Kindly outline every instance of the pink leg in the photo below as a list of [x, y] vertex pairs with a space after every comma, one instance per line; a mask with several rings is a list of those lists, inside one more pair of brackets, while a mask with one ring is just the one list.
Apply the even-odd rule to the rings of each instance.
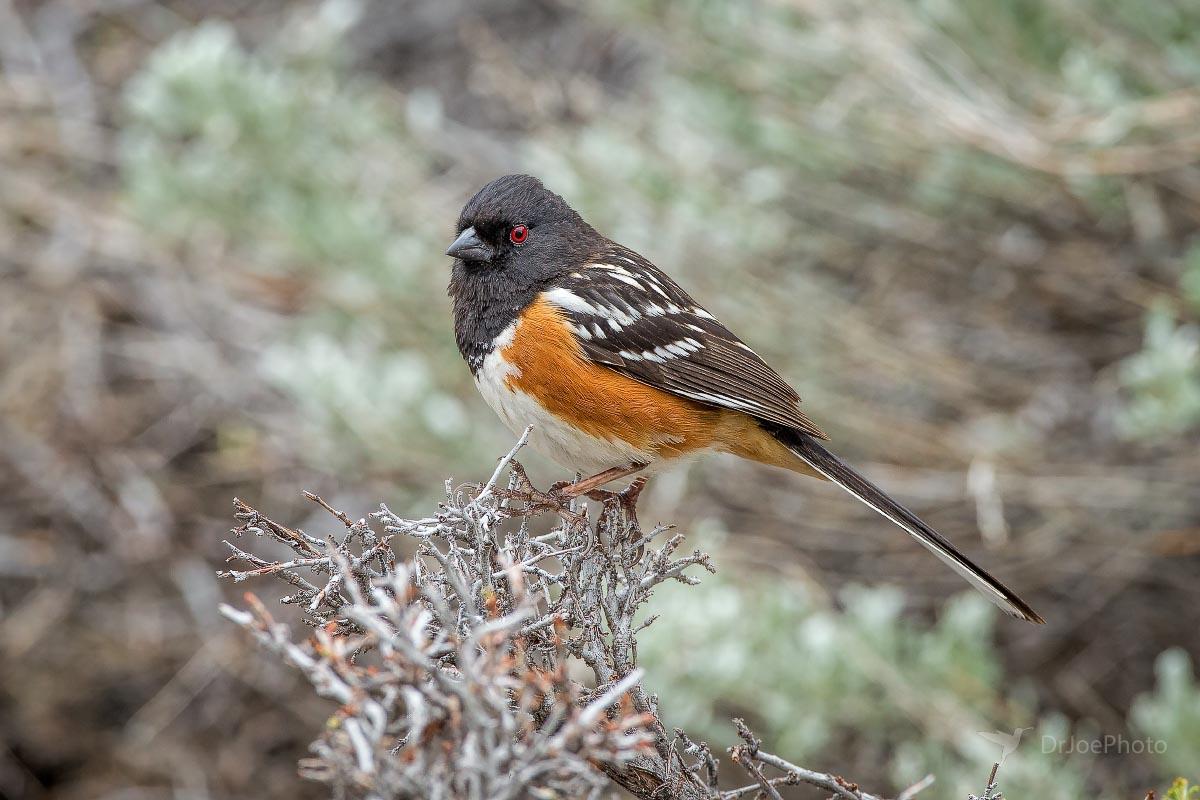
[[553, 488], [561, 498], [572, 498], [585, 495], [612, 481], [635, 473], [645, 468], [646, 464], [638, 464], [627, 467], [620, 467], [610, 468], [575, 483]]

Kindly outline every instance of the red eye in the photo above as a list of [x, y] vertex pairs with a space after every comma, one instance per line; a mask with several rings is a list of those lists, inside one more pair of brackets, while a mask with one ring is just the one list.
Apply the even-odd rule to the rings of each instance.
[[517, 225], [510, 230], [509, 235], [510, 241], [514, 244], [521, 245], [528, 237], [528, 228], [524, 225]]

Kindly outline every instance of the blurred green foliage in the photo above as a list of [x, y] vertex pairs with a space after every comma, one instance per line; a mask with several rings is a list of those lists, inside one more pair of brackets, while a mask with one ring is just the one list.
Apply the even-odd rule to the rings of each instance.
[[192, 248], [224, 247], [251, 272], [299, 276], [315, 299], [284, 340], [262, 343], [261, 377], [292, 396], [302, 410], [300, 434], [313, 463], [340, 469], [353, 462], [382, 470], [396, 469], [398, 450], [426, 453], [418, 468], [444, 472], [504, 447], [500, 435], [478, 439], [473, 420], [457, 397], [465, 377], [453, 345], [444, 304], [428, 301], [444, 295], [445, 259], [440, 257], [452, 218], [429, 214], [425, 199], [406, 190], [425, 181], [429, 156], [413, 143], [380, 84], [349, 76], [338, 45], [358, 14], [356, 5], [334, 1], [293, 19], [266, 45], [251, 54], [240, 45], [232, 25], [210, 21], [163, 44], [128, 86], [121, 152], [128, 200], [138, 218], [164, 238]]
[[[629, 0], [615, 5], [620, 16], [661, 37], [690, 83], [711, 101], [694, 107], [708, 129], [735, 139], [747, 157], [814, 177], [877, 170], [907, 172], [915, 179], [906, 188], [929, 208], [965, 217], [1004, 200], [1024, 199], [1056, 179], [1025, 167], [1017, 146], [1010, 155], [987, 146], [966, 116], [996, 126], [995, 142], [1005, 142], [1002, 123], [1009, 121], [1014, 135], [1050, 104], [1062, 115], [1107, 114], [1102, 124], [1084, 127], [1078, 140], [1062, 140], [1070, 148], [1140, 141], [1148, 132], [1131, 102], [1194, 83], [1200, 75], [1200, 7], [1163, 3], [1147, 14], [1140, 5], [1108, 0], [1048, 4], [1029, 0], [948, 2], [812, 3], [801, 10], [786, 3], [742, 4], [696, 0], [680, 3]], [[1095, 187], [1096, 202], [1120, 201], [1116, 179], [1079, 174], [1073, 178]], [[1130, 57], [1156, 47], [1169, 53], [1166, 60]], [[930, 104], [946, 115], [930, 114]]]
[[[1180, 322], [1164, 298], [1162, 303], [1147, 315], [1143, 349], [1122, 362], [1119, 376], [1130, 398], [1119, 419], [1125, 433], [1132, 436], [1160, 437], [1184, 433], [1200, 425], [1200, 324]], [[1186, 314], [1200, 315], [1200, 244], [1194, 244], [1185, 254], [1180, 285]]]
[[1185, 433], [1200, 423], [1200, 325], [1180, 323], [1167, 307], [1160, 307], [1147, 314], [1143, 349], [1121, 362], [1119, 374], [1122, 384], [1130, 395], [1127, 403], [1121, 410], [1120, 423], [1126, 435], [1135, 436], [1160, 437]]
[[[406, 271], [416, 250], [409, 234], [394, 224], [388, 181], [381, 179], [379, 160], [398, 146], [402, 131], [371, 90], [338, 74], [336, 54], [338, 35], [355, 17], [330, 13], [341, 6], [330, 4], [321, 20], [307, 22], [308, 36], [297, 36], [298, 21], [282, 34], [274, 47], [256, 56], [243, 51], [231, 25], [210, 21], [160, 47], [127, 90], [130, 123], [123, 131], [123, 157], [130, 201], [141, 219], [157, 229], [180, 238], [215, 234], [245, 249], [256, 265], [282, 268], [300, 266], [341, 269], [363, 281]], [[398, 167], [384, 160], [384, 169], [391, 174]]]
[[[659, 687], [667, 720], [715, 743], [732, 744], [730, 713], [756, 717], [766, 739], [801, 763], [829, 763], [839, 755], [823, 749], [852, 737], [851, 751], [882, 758], [897, 786], [912, 784], [931, 771], [939, 777], [938, 797], [967, 796], [999, 755], [996, 746], [977, 735], [982, 731], [1039, 725], [1004, 768], [1003, 785], [1010, 795], [1076, 799], [1082, 794], [1087, 757], [1044, 754], [1034, 742], [1043, 734], [1065, 739], [1065, 723], [1051, 717], [1038, 722], [1028, 692], [1006, 686], [989, 638], [994, 616], [989, 605], [976, 595], [961, 595], [948, 605], [936, 625], [927, 627], [902, 619], [903, 596], [889, 589], [853, 589], [842, 595], [843, 610], [836, 611], [809, 600], [801, 587], [770, 583], [745, 587], [720, 579], [706, 581], [703, 592], [661, 589], [655, 608], [662, 616], [641, 642], [640, 655], [649, 668], [649, 684]], [[712, 708], [712, 696], [724, 698], [732, 707]]]
[[[717, 745], [734, 743], [730, 715], [750, 717], [768, 742], [800, 763], [834, 763], [848, 751], [883, 760], [897, 788], [909, 785], [931, 772], [938, 777], [937, 797], [961, 797], [978, 790], [981, 779], [1002, 753], [979, 733], [1025, 729], [1020, 745], [1004, 764], [1000, 780], [1007, 796], [1049, 798], [1122, 797], [1115, 789], [1089, 795], [1086, 782], [1098, 756], [1069, 743], [1102, 741], [1089, 724], [1072, 725], [1059, 714], [1038, 711], [1032, 688], [1005, 679], [991, 635], [997, 611], [978, 595], [964, 592], [946, 605], [936, 623], [928, 626], [903, 617], [904, 597], [895, 590], [852, 588], [842, 593], [838, 610], [811, 599], [803, 587], [785, 582], [738, 582], [719, 577], [705, 580], [703, 592], [670, 585], [658, 591], [654, 609], [661, 616], [640, 641], [639, 656], [648, 669], [648, 684], [658, 689], [667, 721]], [[1200, 694], [1189, 658], [1181, 651], [1167, 651], [1158, 660], [1159, 685], [1135, 703], [1129, 731], [1165, 743], [1161, 753], [1148, 748], [1164, 773], [1192, 771], [1200, 760]], [[722, 698], [722, 705], [713, 708], [712, 697]]]
[[1181, 649], [1173, 649], [1160, 654], [1155, 665], [1157, 684], [1154, 690], [1138, 698], [1131, 710], [1131, 721], [1138, 731], [1166, 743], [1165, 751], [1159, 757], [1166, 769], [1179, 773], [1193, 774], [1200, 763], [1200, 689], [1191, 657]]
[[1194, 800], [1200, 796], [1200, 785], [1191, 785], [1187, 779], [1180, 777], [1175, 780], [1166, 795], [1166, 800]]

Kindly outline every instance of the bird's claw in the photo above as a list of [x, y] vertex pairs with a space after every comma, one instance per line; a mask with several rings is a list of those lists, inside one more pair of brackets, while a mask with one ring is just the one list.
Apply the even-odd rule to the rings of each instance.
[[[601, 489], [594, 489], [586, 494], [589, 498], [605, 504], [606, 508], [614, 507], [624, 513], [630, 533], [629, 544], [637, 543], [643, 538], [636, 512], [637, 502], [647, 482], [647, 477], [639, 476], [632, 481], [625, 489], [618, 492]], [[644, 543], [640, 543], [633, 559], [635, 563], [641, 560], [644, 554], [645, 547]]]

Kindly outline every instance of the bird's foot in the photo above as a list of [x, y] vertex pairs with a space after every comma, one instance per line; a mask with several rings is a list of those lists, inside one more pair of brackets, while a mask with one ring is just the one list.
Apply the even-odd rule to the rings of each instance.
[[586, 495], [591, 499], [604, 503], [606, 509], [615, 508], [624, 514], [629, 532], [629, 544], [638, 544], [638, 548], [633, 558], [634, 563], [639, 562], [644, 554], [645, 544], [640, 542], [642, 535], [636, 512], [637, 502], [649, 479], [644, 476], [640, 476], [635, 479], [623, 490], [616, 492], [600, 489], [594, 489]]
[[582, 478], [573, 482], [561, 481], [555, 483], [550, 486], [547, 493], [551, 496], [561, 499], [565, 503], [569, 500], [583, 496], [590, 496], [591, 492], [598, 490], [604, 485], [612, 481], [635, 473], [644, 468], [645, 464], [637, 464], [626, 467], [616, 467], [607, 469], [586, 478]]
[[509, 465], [516, 478], [516, 490], [498, 487], [494, 491], [507, 498], [524, 502], [529, 509], [550, 511], [559, 514], [569, 525], [580, 525], [586, 523], [586, 515], [573, 511], [569, 506], [571, 497], [564, 497], [562, 489], [571, 485], [570, 482], [559, 482], [553, 485], [545, 492], [538, 490], [533, 484], [522, 465], [515, 460]]

